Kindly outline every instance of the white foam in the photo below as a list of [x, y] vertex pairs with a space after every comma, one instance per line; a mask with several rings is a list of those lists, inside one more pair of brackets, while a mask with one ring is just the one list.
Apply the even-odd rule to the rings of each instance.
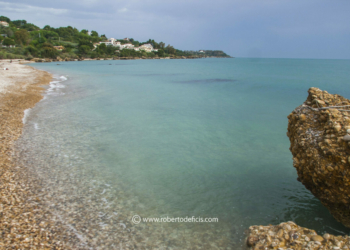
[[31, 108], [24, 110], [24, 117], [22, 119], [23, 124], [26, 124], [27, 120], [27, 118], [29, 115]]
[[[65, 95], [59, 90], [65, 88], [65, 85], [61, 83], [68, 80], [68, 78], [64, 76], [54, 76], [54, 78], [55, 80], [50, 82], [49, 87], [46, 92], [46, 95]], [[45, 98], [45, 96], [43, 100], [47, 99]]]
[[40, 129], [38, 125], [38, 123], [34, 123], [34, 127], [36, 130]]

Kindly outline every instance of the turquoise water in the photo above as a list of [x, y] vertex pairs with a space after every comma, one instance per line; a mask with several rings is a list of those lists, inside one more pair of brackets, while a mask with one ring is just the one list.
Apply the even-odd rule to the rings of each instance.
[[[96, 61], [35, 64], [34, 67], [51, 72], [57, 77], [64, 76], [69, 80], [53, 84], [45, 97], [29, 114], [21, 140], [24, 159], [30, 159], [33, 170], [52, 194], [47, 196], [48, 203], [57, 202], [55, 208], [59, 217], [79, 234], [85, 247], [97, 245], [106, 249], [118, 249], [136, 239], [131, 233], [138, 234], [137, 248], [151, 243], [153, 249], [182, 249], [203, 247], [207, 249], [237, 249], [243, 245], [245, 230], [251, 225], [267, 225], [292, 220], [302, 226], [314, 229], [321, 233], [348, 234], [349, 230], [336, 221], [322, 205], [296, 180], [297, 174], [292, 164], [292, 156], [289, 150], [289, 140], [286, 135], [288, 121], [286, 116], [305, 101], [309, 87], [316, 87], [350, 98], [350, 91], [347, 87], [350, 80], [350, 60], [249, 59], [229, 59]], [[131, 217], [135, 214], [145, 217], [198, 217], [219, 218], [219, 223], [148, 223], [132, 224]], [[104, 240], [98, 234], [88, 235], [86, 229], [104, 231], [111, 236]], [[86, 217], [95, 213], [99, 215], [94, 218]]]

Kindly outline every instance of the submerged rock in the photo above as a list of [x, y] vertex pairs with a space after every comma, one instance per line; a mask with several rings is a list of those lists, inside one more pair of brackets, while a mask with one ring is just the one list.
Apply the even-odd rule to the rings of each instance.
[[345, 226], [350, 227], [350, 156], [350, 136], [348, 132], [350, 128], [350, 101], [342, 96], [330, 94], [317, 88], [310, 88], [308, 92], [309, 96], [305, 102], [294, 110], [288, 117], [289, 121], [287, 134], [291, 143], [290, 150], [293, 156], [293, 165], [297, 170], [298, 178], [304, 185], [309, 190], [321, 201], [324, 206], [328, 208], [332, 215]]

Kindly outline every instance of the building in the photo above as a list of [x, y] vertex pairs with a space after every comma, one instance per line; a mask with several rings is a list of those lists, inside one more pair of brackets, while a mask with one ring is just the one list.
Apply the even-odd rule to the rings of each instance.
[[148, 52], [156, 52], [159, 50], [155, 50], [151, 44], [144, 44], [140, 46], [139, 49], [140, 50], [142, 50]]
[[122, 49], [134, 49], [134, 45], [130, 43], [125, 43], [127, 44], [120, 45], [119, 48]]
[[4, 21], [0, 21], [0, 25], [5, 27], [9, 27], [9, 23], [8, 23]]
[[100, 44], [105, 44], [107, 46], [117, 46], [116, 43], [116, 39], [112, 38], [110, 38], [105, 42], [100, 42]]
[[8, 35], [6, 34], [0, 34], [0, 35], [4, 37], [8, 37]]
[[200, 50], [199, 53], [205, 53], [204, 50]]
[[92, 34], [92, 32], [88, 31], [87, 33], [90, 37]]
[[[144, 44], [138, 47], [135, 47], [132, 43], [128, 42], [130, 43], [121, 44], [121, 42], [113, 38], [109, 38], [108, 40], [104, 42], [96, 43], [94, 45], [95, 49], [94, 47], [95, 50], [99, 44], [104, 44], [107, 46], [112, 46], [119, 47], [119, 50], [126, 49], [132, 49], [136, 51], [154, 52], [158, 52], [158, 49], [154, 49], [152, 45], [153, 44]], [[125, 38], [122, 40], [126, 41], [129, 41], [129, 38]]]
[[56, 50], [61, 51], [65, 49], [63, 46], [53, 46]]

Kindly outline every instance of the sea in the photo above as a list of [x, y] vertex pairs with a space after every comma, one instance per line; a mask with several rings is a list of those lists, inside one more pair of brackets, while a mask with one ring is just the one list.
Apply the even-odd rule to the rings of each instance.
[[188, 60], [115, 60], [39, 63], [30, 66], [53, 73], [54, 78], [49, 86], [45, 86], [44, 98], [33, 108], [25, 112], [23, 134], [17, 142], [17, 148], [26, 167], [36, 177], [43, 187], [38, 195], [48, 204], [50, 211], [78, 237], [77, 246], [83, 249], [244, 249], [247, 229], [252, 225], [273, 225], [292, 220], [300, 226], [316, 230], [319, 234], [328, 233], [339, 235], [348, 235], [350, 230], [335, 220], [328, 211], [297, 179], [297, 173], [293, 165], [289, 139], [286, 134], [289, 114], [306, 100], [309, 87], [315, 87], [350, 98], [350, 60], [227, 58], [187, 59]]

